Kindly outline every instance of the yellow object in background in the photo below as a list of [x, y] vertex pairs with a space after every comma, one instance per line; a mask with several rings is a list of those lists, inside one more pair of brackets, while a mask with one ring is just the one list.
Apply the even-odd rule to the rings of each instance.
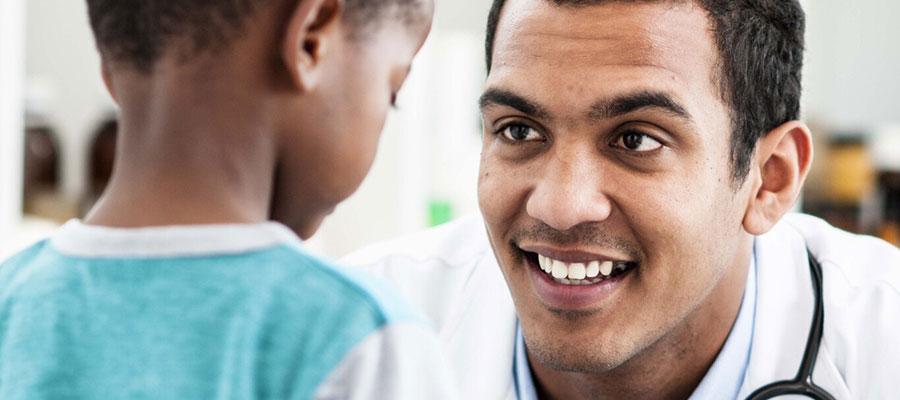
[[829, 180], [829, 199], [835, 203], [859, 205], [874, 189], [874, 170], [865, 145], [860, 139], [840, 139], [832, 143], [830, 151]]
[[900, 247], [900, 224], [892, 222], [885, 222], [880, 229], [879, 236], [884, 240], [896, 246]]

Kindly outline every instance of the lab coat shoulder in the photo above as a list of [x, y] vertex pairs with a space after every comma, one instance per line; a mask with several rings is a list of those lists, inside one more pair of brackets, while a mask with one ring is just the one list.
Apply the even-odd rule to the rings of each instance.
[[345, 262], [355, 265], [364, 266], [379, 266], [385, 263], [414, 265], [423, 261], [440, 261], [448, 268], [465, 268], [466, 263], [491, 251], [482, 219], [478, 215], [467, 216], [440, 226], [369, 246], [359, 250], [343, 258]]
[[810, 250], [821, 264], [839, 274], [838, 278], [846, 285], [860, 289], [876, 286], [885, 286], [891, 288], [895, 295], [900, 295], [900, 249], [876, 237], [854, 234], [835, 228], [819, 218], [803, 214], [791, 214], [786, 217], [784, 222], [799, 233], [805, 240]]
[[808, 215], [793, 214], [787, 216], [769, 233], [757, 238], [758, 275], [760, 279], [754, 346], [747, 378], [752, 384], [774, 379], [786, 379], [796, 372], [805, 343], [813, 307], [813, 296], [806, 258], [807, 247], [822, 267], [825, 320], [824, 334], [813, 380], [840, 398], [900, 398], [900, 380], [895, 378], [900, 366], [900, 352], [895, 339], [900, 331], [900, 249], [873, 237], [851, 234], [828, 225], [825, 221]]
[[479, 264], [493, 256], [481, 218], [472, 216], [424, 231], [367, 247], [351, 254], [341, 260], [342, 264], [362, 268], [389, 281], [408, 299], [436, 324], [439, 329], [446, 323], [454, 305], [458, 304], [460, 296]]
[[900, 335], [900, 249], [873, 237], [852, 234], [831, 227], [823, 221], [813, 217], [797, 215], [787, 221], [805, 237], [810, 249], [822, 265], [825, 291], [826, 332], [823, 345], [843, 377], [853, 398], [900, 398], [900, 347], [897, 340]]

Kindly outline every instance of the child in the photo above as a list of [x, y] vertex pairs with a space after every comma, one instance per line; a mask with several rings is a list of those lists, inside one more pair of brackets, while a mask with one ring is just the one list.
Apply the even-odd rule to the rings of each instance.
[[90, 20], [102, 58], [104, 81], [121, 110], [115, 170], [104, 196], [83, 222], [71, 221], [52, 237], [0, 265], [0, 397], [4, 399], [404, 399], [437, 399], [451, 397], [436, 340], [421, 320], [376, 284], [339, 270], [299, 249], [300, 240], [313, 234], [323, 218], [356, 189], [371, 164], [386, 113], [430, 27], [433, 3], [423, 0], [87, 0]]

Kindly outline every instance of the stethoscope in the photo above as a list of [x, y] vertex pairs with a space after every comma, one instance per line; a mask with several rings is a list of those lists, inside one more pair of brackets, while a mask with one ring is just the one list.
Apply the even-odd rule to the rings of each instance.
[[796, 376], [790, 380], [779, 381], [768, 384], [756, 390], [748, 396], [747, 400], [760, 400], [773, 398], [778, 396], [793, 395], [798, 395], [820, 400], [835, 400], [835, 398], [824, 389], [813, 383], [813, 371], [823, 334], [824, 318], [822, 279], [822, 268], [811, 252], [807, 250], [811, 274], [812, 285], [815, 296], [815, 303], [813, 319], [802, 360]]

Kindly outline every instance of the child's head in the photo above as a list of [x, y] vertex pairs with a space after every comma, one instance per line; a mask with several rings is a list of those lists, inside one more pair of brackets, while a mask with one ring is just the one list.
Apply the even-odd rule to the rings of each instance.
[[[409, 65], [429, 32], [434, 3], [428, 0], [87, 0], [90, 20], [102, 58], [105, 82], [121, 107], [123, 127], [127, 131], [130, 119], [152, 119], [158, 99], [182, 96], [186, 85], [204, 88], [222, 84], [234, 90], [234, 98], [252, 96], [253, 111], [261, 117], [259, 132], [245, 132], [249, 135], [266, 134], [274, 141], [274, 177], [259, 177], [274, 180], [271, 217], [289, 225], [305, 237], [312, 234], [326, 215], [358, 187], [371, 165], [387, 113], [408, 72]], [[159, 90], [171, 87], [173, 81], [180, 90]], [[232, 116], [242, 110], [230, 110]]]

